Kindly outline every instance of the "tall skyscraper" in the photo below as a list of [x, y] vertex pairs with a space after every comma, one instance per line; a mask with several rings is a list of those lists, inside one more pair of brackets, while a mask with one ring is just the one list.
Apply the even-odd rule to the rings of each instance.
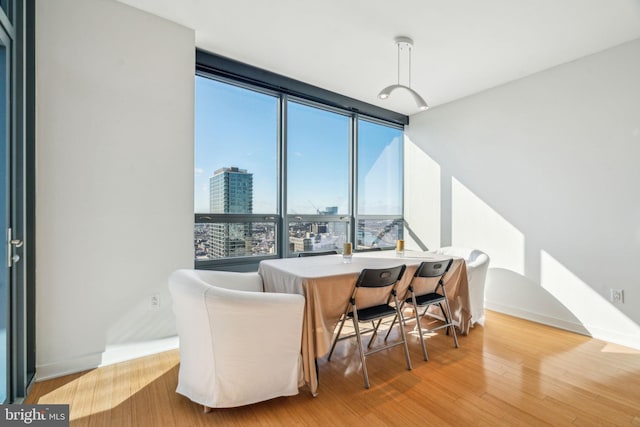
[[[251, 214], [253, 203], [253, 175], [246, 170], [235, 167], [217, 169], [209, 180], [210, 206], [210, 213], [220, 213]], [[210, 255], [215, 258], [251, 255], [251, 228], [249, 223], [230, 223], [222, 224], [218, 223], [211, 226]]]

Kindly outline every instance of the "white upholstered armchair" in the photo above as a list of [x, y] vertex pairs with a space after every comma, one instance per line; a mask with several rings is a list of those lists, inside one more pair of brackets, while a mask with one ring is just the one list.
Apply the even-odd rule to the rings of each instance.
[[240, 273], [183, 269], [175, 271], [169, 278], [169, 286], [172, 297], [180, 345], [180, 365], [177, 392], [202, 405], [205, 409], [241, 406], [281, 396], [296, 395], [301, 381], [301, 340], [304, 297], [300, 295], [268, 293], [262, 292], [262, 281], [258, 273]]
[[439, 254], [455, 256], [465, 259], [468, 277], [471, 308], [472, 324], [479, 323], [483, 326], [485, 317], [484, 310], [484, 293], [486, 277], [490, 259], [487, 254], [477, 249], [458, 247], [443, 247], [433, 251]]

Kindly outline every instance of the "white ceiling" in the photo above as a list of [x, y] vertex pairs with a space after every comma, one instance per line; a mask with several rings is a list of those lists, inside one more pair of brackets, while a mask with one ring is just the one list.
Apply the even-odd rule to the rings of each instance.
[[173, 21], [195, 30], [197, 47], [385, 108], [406, 114], [417, 113], [417, 108], [408, 94], [396, 90], [388, 100], [377, 99], [380, 89], [397, 81], [397, 50], [394, 40], [396, 36], [408, 36], [414, 40], [412, 59], [412, 87], [433, 107], [623, 43], [640, 37], [640, 0], [298, 0], [118, 0], [124, 3]]

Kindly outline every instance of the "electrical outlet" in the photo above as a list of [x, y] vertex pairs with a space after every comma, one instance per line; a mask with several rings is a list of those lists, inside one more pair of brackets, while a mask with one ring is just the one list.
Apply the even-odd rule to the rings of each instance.
[[623, 304], [624, 302], [624, 293], [623, 289], [610, 289], [610, 300], [615, 304]]
[[158, 293], [151, 295], [150, 304], [150, 308], [155, 309], [159, 309], [160, 307], [160, 294]]

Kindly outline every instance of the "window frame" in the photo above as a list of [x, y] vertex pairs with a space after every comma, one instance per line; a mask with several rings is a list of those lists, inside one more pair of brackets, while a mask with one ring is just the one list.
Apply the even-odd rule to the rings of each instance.
[[[402, 224], [404, 220], [404, 205], [400, 215], [359, 215], [357, 200], [358, 173], [357, 166], [358, 136], [358, 121], [363, 120], [404, 131], [404, 125], [408, 123], [408, 117], [318, 88], [203, 51], [196, 50], [196, 76], [212, 79], [245, 89], [277, 97], [278, 101], [277, 128], [277, 206], [278, 212], [255, 214], [194, 213], [194, 232], [196, 224], [251, 222], [271, 222], [275, 224], [276, 234], [275, 254], [255, 255], [203, 260], [197, 260], [194, 253], [194, 266], [198, 269], [210, 269], [240, 271], [256, 271], [261, 260], [296, 256], [297, 252], [289, 250], [289, 224], [293, 222], [345, 222], [347, 226], [347, 240], [356, 243], [358, 219], [400, 220]], [[348, 180], [348, 213], [332, 215], [302, 214], [289, 214], [287, 200], [287, 160], [288, 141], [287, 136], [287, 107], [289, 101], [343, 115], [349, 119]], [[363, 250], [354, 245], [354, 252]], [[279, 86], [274, 88], [274, 77]], [[363, 109], [371, 114], [362, 114]], [[404, 179], [401, 190], [404, 194]], [[238, 75], [238, 70], [246, 72]], [[221, 65], [217, 69], [214, 64]], [[404, 200], [403, 193], [400, 201]], [[256, 76], [263, 78], [256, 80]]]
[[[391, 125], [387, 122], [376, 118], [359, 115], [353, 119], [354, 121], [353, 168], [353, 178], [354, 182], [353, 187], [353, 230], [352, 239], [354, 252], [362, 252], [372, 250], [358, 247], [357, 239], [358, 235], [358, 225], [360, 220], [383, 220], [400, 221], [402, 225], [400, 229], [399, 238], [403, 238], [404, 230], [404, 176], [402, 176], [402, 182], [400, 200], [401, 211], [399, 215], [391, 214], [361, 214], [358, 207], [359, 193], [358, 189], [359, 181], [358, 155], [360, 148], [360, 139], [358, 138], [359, 124], [360, 120], [375, 124], [395, 128], [399, 130], [404, 134], [404, 128]], [[404, 144], [402, 144], [401, 162], [400, 169], [404, 170]], [[389, 247], [381, 250], [390, 250], [395, 248]]]
[[282, 124], [283, 131], [282, 140], [285, 161], [283, 162], [281, 170], [281, 176], [283, 180], [283, 190], [281, 194], [283, 201], [281, 206], [281, 210], [283, 219], [283, 230], [282, 241], [283, 245], [281, 254], [283, 258], [297, 256], [298, 252], [289, 250], [289, 227], [291, 223], [302, 222], [347, 222], [347, 233], [346, 238], [353, 242], [353, 207], [352, 203], [353, 199], [353, 150], [354, 145], [353, 132], [354, 114], [344, 110], [328, 105], [296, 96], [284, 95], [283, 100], [285, 112], [287, 111], [289, 102], [297, 103], [304, 106], [318, 109], [346, 117], [349, 121], [348, 150], [348, 162], [349, 168], [347, 185], [348, 209], [347, 213], [332, 215], [306, 214], [297, 214], [289, 213], [288, 208], [288, 190], [285, 185], [288, 181], [288, 158], [285, 157], [288, 152], [289, 143], [288, 132], [288, 114], [284, 116], [286, 118]]

